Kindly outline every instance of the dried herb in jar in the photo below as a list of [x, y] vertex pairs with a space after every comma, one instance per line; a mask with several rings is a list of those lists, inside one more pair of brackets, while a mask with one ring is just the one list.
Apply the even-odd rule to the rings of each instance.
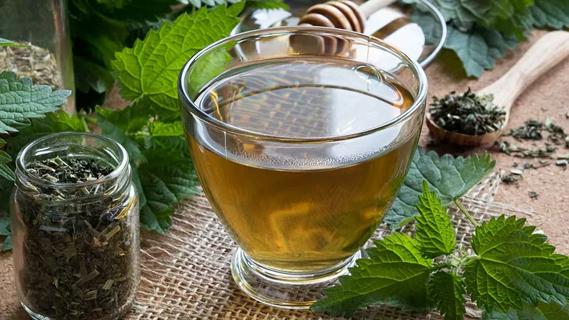
[[24, 237], [22, 253], [23, 267], [18, 270], [18, 284], [24, 305], [34, 313], [56, 319], [116, 319], [134, 298], [138, 279], [138, 267], [132, 266], [138, 263], [137, 249], [138, 225], [134, 225], [128, 220], [138, 199], [116, 191], [117, 184], [99, 182], [114, 170], [111, 165], [98, 159], [66, 157], [54, 157], [30, 162], [26, 167], [27, 174], [49, 184], [35, 184], [36, 192], [19, 192], [16, 201], [17, 223], [24, 232], [19, 232], [17, 236]]
[[429, 110], [430, 117], [438, 126], [449, 131], [471, 135], [480, 135], [496, 131], [500, 129], [505, 120], [506, 113], [503, 108], [495, 105], [491, 95], [480, 96], [472, 92], [469, 88], [466, 92], [461, 95], [457, 94], [454, 91], [441, 99], [435, 97]]
[[62, 77], [59, 69], [55, 55], [48, 50], [31, 44], [26, 42], [21, 42], [16, 46], [0, 46], [0, 71], [10, 71], [15, 73], [20, 77], [28, 77], [32, 79], [35, 84], [44, 84], [59, 88], [63, 87]]

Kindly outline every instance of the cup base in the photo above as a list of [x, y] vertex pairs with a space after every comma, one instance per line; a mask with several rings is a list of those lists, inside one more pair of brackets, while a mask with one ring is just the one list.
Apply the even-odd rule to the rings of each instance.
[[262, 303], [275, 307], [287, 309], [309, 309], [311, 305], [324, 296], [324, 290], [334, 284], [339, 277], [348, 273], [348, 269], [354, 265], [356, 260], [361, 257], [361, 252], [359, 251], [349, 258], [330, 268], [318, 272], [308, 273], [288, 273], [267, 268], [254, 261], [239, 247], [234, 253], [231, 264], [231, 270], [233, 278], [238, 287], [248, 296]]

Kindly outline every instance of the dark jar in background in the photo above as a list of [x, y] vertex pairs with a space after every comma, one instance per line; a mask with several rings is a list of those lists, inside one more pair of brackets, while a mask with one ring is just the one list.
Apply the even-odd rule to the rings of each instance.
[[128, 155], [124, 148], [113, 140], [97, 135], [78, 133], [61, 133], [44, 137], [33, 142], [23, 149], [16, 160], [16, 181], [11, 200], [13, 247], [17, 290], [21, 304], [33, 319], [117, 319], [129, 309], [134, 299], [140, 276], [139, 265], [140, 246], [139, 235], [139, 209], [138, 198], [132, 181]]

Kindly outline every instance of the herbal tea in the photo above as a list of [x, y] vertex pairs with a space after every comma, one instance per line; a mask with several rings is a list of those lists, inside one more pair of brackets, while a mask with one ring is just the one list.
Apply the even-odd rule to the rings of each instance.
[[403, 129], [396, 127], [380, 141], [351, 147], [333, 144], [334, 137], [354, 135], [371, 130], [394, 119], [413, 104], [413, 99], [409, 92], [386, 74], [369, 66], [340, 59], [313, 60], [281, 59], [266, 61], [231, 70], [221, 76], [202, 92], [196, 100], [200, 108], [215, 118], [235, 127], [260, 134], [289, 139], [317, 138], [331, 141], [319, 149], [307, 142], [306, 148], [290, 146], [284, 152], [261, 140], [250, 142], [229, 141], [226, 135], [195, 128], [195, 137], [189, 137], [190, 148], [201, 181], [211, 203], [238, 243], [251, 258], [265, 266], [275, 269], [300, 272], [323, 269], [337, 265], [353, 255], [370, 236], [388, 209], [403, 179], [417, 141], [413, 134], [404, 139]]

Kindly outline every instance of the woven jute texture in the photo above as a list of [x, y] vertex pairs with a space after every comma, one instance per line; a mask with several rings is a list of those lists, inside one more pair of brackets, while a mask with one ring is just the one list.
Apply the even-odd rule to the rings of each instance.
[[[142, 275], [141, 285], [135, 308], [127, 319], [293, 319], [333, 319], [306, 311], [287, 311], [264, 306], [241, 293], [232, 280], [229, 268], [231, 255], [236, 245], [225, 232], [212, 211], [206, 199], [200, 196], [193, 199], [185, 204], [174, 218], [173, 229], [166, 236], [144, 240]], [[524, 214], [506, 206], [492, 202], [499, 180], [497, 173], [472, 190], [463, 202], [478, 220], [484, 220], [501, 213]], [[436, 314], [414, 314], [391, 308], [373, 307], [358, 313], [354, 318], [363, 319], [442, 319]], [[456, 229], [459, 242], [465, 246], [474, 229], [456, 210], [451, 208], [451, 213]], [[381, 227], [373, 237], [380, 238], [386, 233], [388, 229]], [[472, 307], [469, 311], [472, 318], [477, 318], [478, 314]]]
[[[229, 237], [216, 217], [204, 196], [197, 196], [182, 205], [173, 218], [173, 226], [170, 232], [163, 236], [145, 235], [142, 245], [142, 277], [137, 299], [132, 311], [127, 315], [125, 319], [155, 320], [164, 319], [336, 319], [307, 311], [288, 311], [265, 306], [244, 295], [233, 282], [229, 268], [231, 256], [236, 245]], [[498, 174], [494, 174], [471, 191], [462, 201], [478, 220], [485, 220], [502, 213], [522, 215], [531, 214], [493, 202], [493, 198], [499, 184]], [[387, 307], [374, 307], [362, 311], [355, 315], [353, 319], [398, 319], [405, 320], [428, 319], [443, 319], [437, 314], [418, 314]], [[7, 283], [5, 274], [3, 284], [0, 305], [0, 319], [21, 319], [11, 314], [18, 308], [12, 283]], [[452, 207], [450, 211], [457, 233], [458, 240], [464, 247], [473, 231], [473, 227]], [[479, 319], [479, 313], [470, 304], [468, 319]], [[373, 238], [380, 238], [388, 232], [385, 227], [380, 227]]]

